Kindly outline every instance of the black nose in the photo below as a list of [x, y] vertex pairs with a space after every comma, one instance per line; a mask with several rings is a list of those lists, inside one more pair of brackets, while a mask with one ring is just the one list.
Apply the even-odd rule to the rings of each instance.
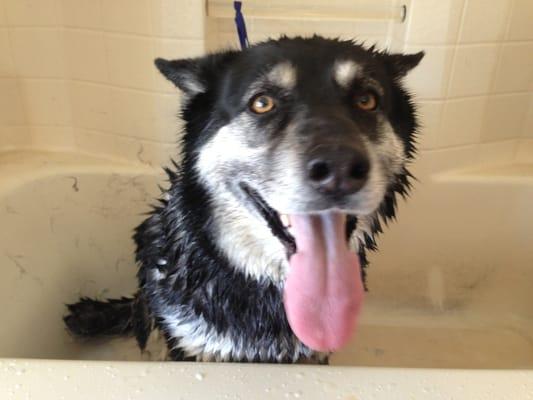
[[355, 193], [363, 187], [367, 179], [370, 166], [366, 152], [358, 148], [346, 146], [345, 147], [333, 146], [320, 146], [310, 155], [310, 159], [307, 165], [308, 178], [312, 186], [321, 193], [338, 196], [342, 196]]

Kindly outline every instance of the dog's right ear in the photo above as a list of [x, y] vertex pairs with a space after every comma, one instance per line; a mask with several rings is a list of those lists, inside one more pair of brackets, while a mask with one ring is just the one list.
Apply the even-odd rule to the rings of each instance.
[[204, 92], [207, 90], [206, 85], [202, 78], [202, 69], [200, 66], [200, 59], [190, 59], [166, 60], [158, 57], [155, 61], [155, 65], [163, 75], [185, 93], [189, 95], [196, 95]]

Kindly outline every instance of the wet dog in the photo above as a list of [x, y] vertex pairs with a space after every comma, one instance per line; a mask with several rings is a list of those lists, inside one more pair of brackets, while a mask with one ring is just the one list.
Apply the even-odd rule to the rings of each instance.
[[65, 321], [71, 333], [84, 336], [134, 334], [142, 350], [152, 329], [163, 332], [172, 360], [254, 361], [259, 362], [324, 362], [328, 354], [344, 345], [354, 330], [364, 291], [366, 249], [375, 249], [375, 235], [381, 231], [381, 223], [394, 216], [397, 195], [405, 195], [411, 186], [408, 165], [415, 153], [416, 120], [414, 106], [401, 79], [422, 60], [423, 53], [407, 55], [380, 52], [349, 41], [315, 38], [282, 38], [261, 43], [242, 51], [226, 51], [199, 58], [169, 61], [157, 58], [156, 67], [183, 92], [182, 117], [185, 122], [181, 160], [167, 171], [171, 186], [162, 193], [160, 203], [136, 230], [139, 290], [134, 297], [101, 302], [85, 298], [70, 306]]

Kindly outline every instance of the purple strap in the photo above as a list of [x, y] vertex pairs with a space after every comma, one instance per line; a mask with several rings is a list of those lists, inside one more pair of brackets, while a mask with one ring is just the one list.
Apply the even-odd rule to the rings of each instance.
[[246, 26], [245, 22], [244, 17], [241, 11], [242, 5], [242, 1], [234, 1], [235, 17], [235, 22], [241, 48], [243, 50], [247, 48], [249, 44], [247, 35]]

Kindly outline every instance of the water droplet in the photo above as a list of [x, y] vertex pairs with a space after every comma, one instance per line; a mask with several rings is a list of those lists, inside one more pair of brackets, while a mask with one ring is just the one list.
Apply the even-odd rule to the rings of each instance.
[[198, 381], [202, 381], [205, 377], [203, 373], [197, 372], [195, 375], [195, 377]]
[[300, 391], [297, 391], [293, 393], [293, 396], [296, 398], [300, 398], [302, 394]]

